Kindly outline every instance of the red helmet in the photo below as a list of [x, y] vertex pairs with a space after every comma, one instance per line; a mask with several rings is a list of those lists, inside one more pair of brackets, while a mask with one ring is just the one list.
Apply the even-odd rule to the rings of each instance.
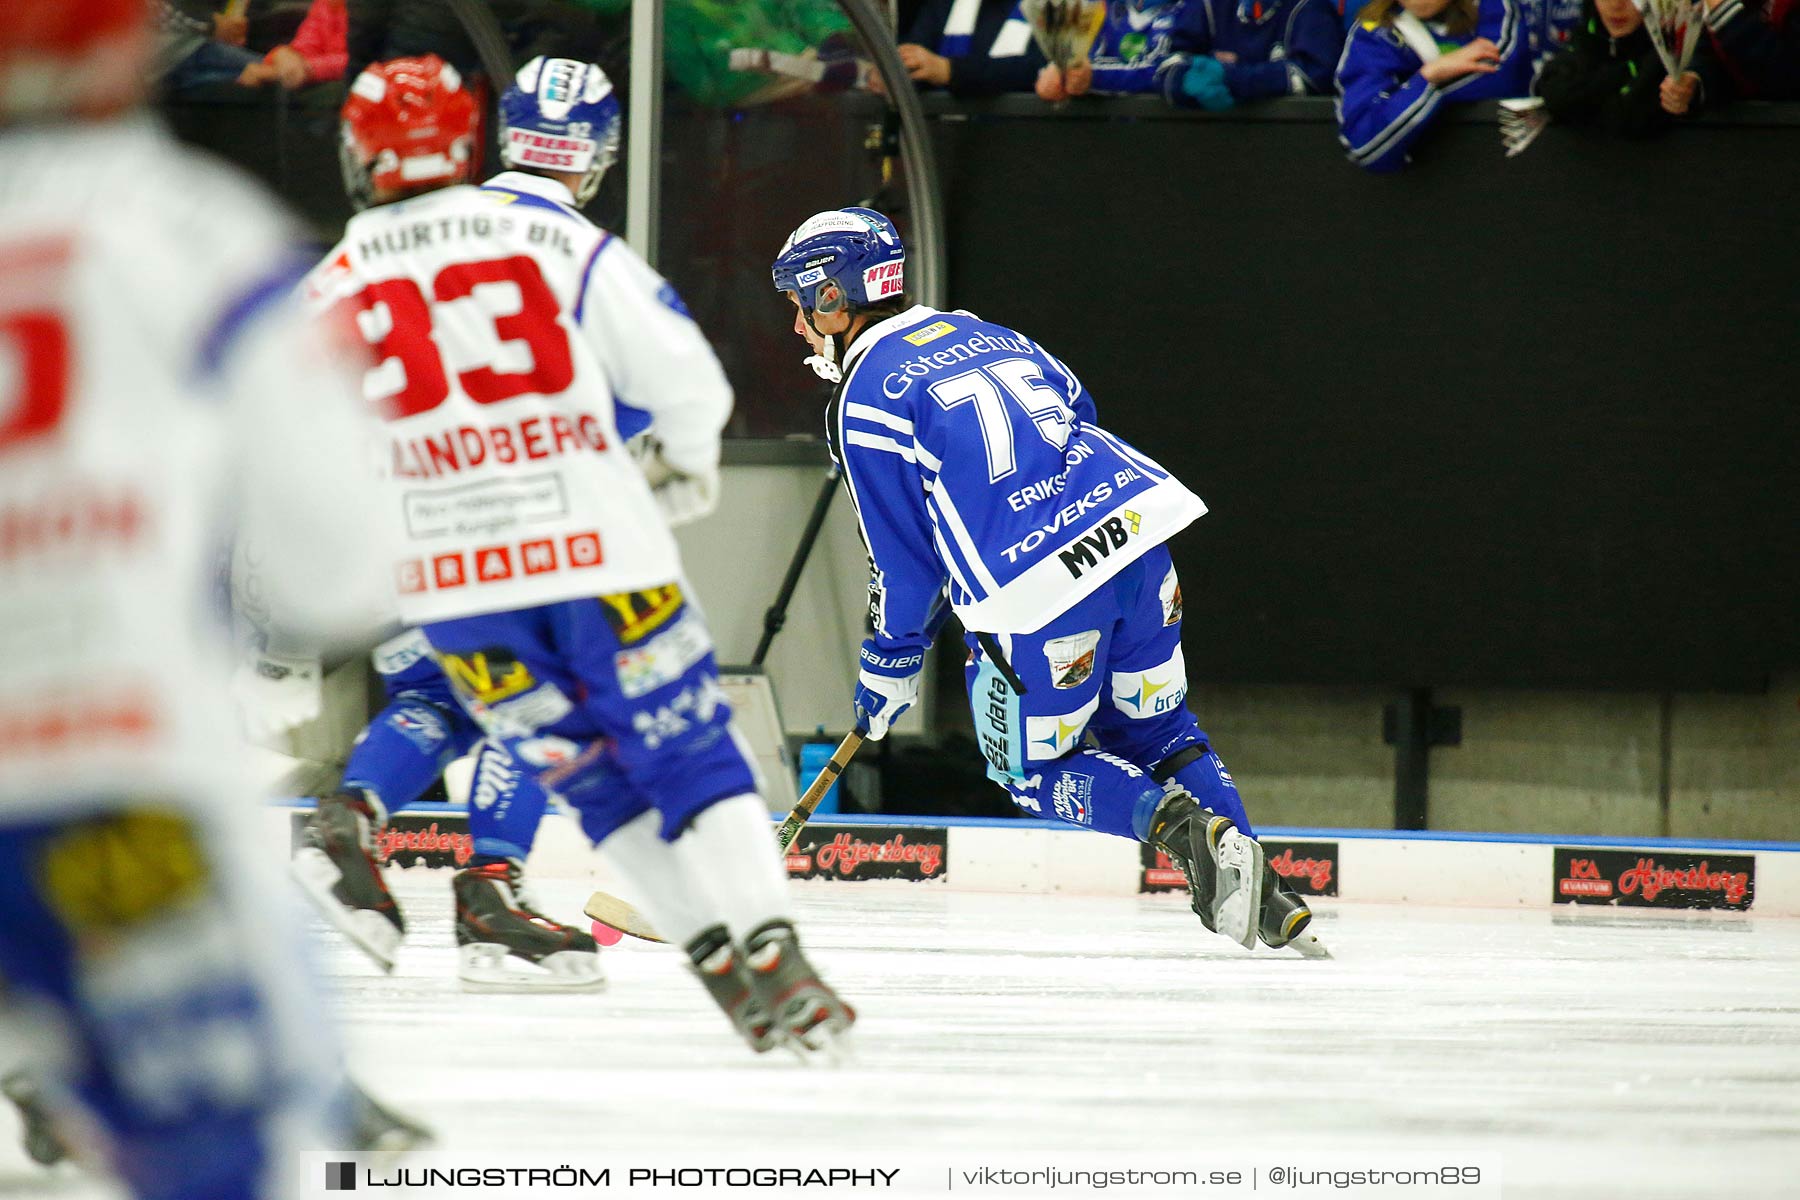
[[138, 98], [148, 44], [145, 0], [6, 0], [4, 19], [0, 19], [0, 119], [66, 112], [100, 113], [126, 106]]
[[472, 169], [479, 109], [457, 71], [434, 54], [373, 64], [358, 76], [342, 109], [340, 159], [349, 196], [359, 209], [373, 202], [376, 190], [405, 193], [462, 182]]

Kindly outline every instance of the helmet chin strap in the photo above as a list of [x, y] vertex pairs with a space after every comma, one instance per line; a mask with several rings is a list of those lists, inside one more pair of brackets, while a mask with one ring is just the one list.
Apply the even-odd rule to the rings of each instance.
[[845, 348], [843, 334], [826, 334], [820, 331], [814, 321], [812, 310], [802, 310], [802, 318], [810, 330], [824, 342], [823, 353], [808, 356], [804, 362], [822, 379], [831, 383], [842, 382], [841, 365]]

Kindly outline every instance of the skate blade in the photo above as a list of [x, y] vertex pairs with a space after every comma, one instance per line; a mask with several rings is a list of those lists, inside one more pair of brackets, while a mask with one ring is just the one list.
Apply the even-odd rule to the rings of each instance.
[[402, 1155], [431, 1148], [436, 1144], [435, 1134], [427, 1128], [384, 1111], [379, 1121], [357, 1128], [356, 1135], [358, 1153], [383, 1155]]
[[803, 1033], [788, 1031], [785, 1041], [786, 1047], [802, 1065], [807, 1067], [842, 1068], [854, 1060], [854, 1043], [849, 1022], [833, 1017]]
[[376, 1101], [353, 1081], [349, 1083], [353, 1148], [359, 1153], [396, 1156], [433, 1146], [436, 1140], [434, 1133], [422, 1124], [402, 1116]]
[[807, 1065], [841, 1066], [850, 1060], [852, 1047], [849, 1035], [855, 1020], [854, 1014], [845, 1007], [821, 996], [813, 997], [809, 1006], [803, 1010], [818, 1014], [811, 1024], [798, 1029], [792, 1024], [782, 1025], [789, 1047]]
[[1334, 957], [1326, 946], [1311, 931], [1303, 931], [1288, 942], [1287, 946], [1295, 950], [1303, 958], [1319, 960], [1329, 960]]
[[1225, 871], [1231, 871], [1239, 885], [1224, 896], [1215, 909], [1214, 931], [1253, 951], [1257, 943], [1257, 925], [1261, 907], [1263, 852], [1259, 844], [1235, 830], [1229, 830], [1220, 841], [1217, 861], [1222, 883]]
[[329, 923], [372, 959], [382, 971], [392, 973], [402, 935], [385, 917], [371, 911], [346, 907], [331, 894], [342, 875], [321, 850], [305, 848], [295, 853], [290, 869], [292, 875], [319, 912]]
[[463, 991], [478, 993], [582, 993], [602, 990], [607, 984], [596, 953], [565, 951], [553, 954], [536, 963], [509, 954], [503, 945], [478, 943], [459, 947], [458, 977]]

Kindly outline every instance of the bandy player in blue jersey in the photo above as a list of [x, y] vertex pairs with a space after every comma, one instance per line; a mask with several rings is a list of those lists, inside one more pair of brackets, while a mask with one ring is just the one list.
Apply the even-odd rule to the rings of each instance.
[[853, 208], [814, 215], [794, 232], [773, 264], [773, 284], [796, 306], [794, 329], [812, 347], [815, 371], [840, 383], [828, 414], [828, 433], [871, 557], [871, 636], [864, 642], [854, 702], [859, 729], [877, 741], [916, 699], [924, 657], [948, 604], [969, 632], [967, 680], [976, 729], [991, 774], [1029, 814], [1154, 844], [1184, 869], [1195, 911], [1209, 929], [1245, 946], [1285, 946], [1301, 935], [1312, 915], [1301, 900], [1280, 887], [1254, 836], [1234, 782], [1184, 703], [1187, 684], [1180, 639], [1181, 593], [1166, 541], [1207, 510], [1170, 472], [1098, 424], [1094, 400], [1070, 369], [1029, 337], [965, 313], [902, 306], [905, 250], [893, 222], [873, 210]]

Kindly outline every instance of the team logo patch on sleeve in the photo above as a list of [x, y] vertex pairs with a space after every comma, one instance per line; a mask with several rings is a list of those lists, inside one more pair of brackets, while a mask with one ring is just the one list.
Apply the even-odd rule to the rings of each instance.
[[1049, 666], [1053, 686], [1057, 689], [1072, 689], [1086, 682], [1092, 676], [1100, 634], [1098, 630], [1090, 630], [1049, 640], [1044, 643], [1044, 650]]
[[684, 598], [678, 583], [634, 592], [606, 595], [598, 597], [607, 620], [621, 644], [630, 645], [641, 640], [671, 619], [683, 606]]
[[1159, 592], [1164, 614], [1164, 627], [1178, 625], [1183, 615], [1183, 602], [1180, 584], [1175, 569], [1171, 566], [1160, 587]]

